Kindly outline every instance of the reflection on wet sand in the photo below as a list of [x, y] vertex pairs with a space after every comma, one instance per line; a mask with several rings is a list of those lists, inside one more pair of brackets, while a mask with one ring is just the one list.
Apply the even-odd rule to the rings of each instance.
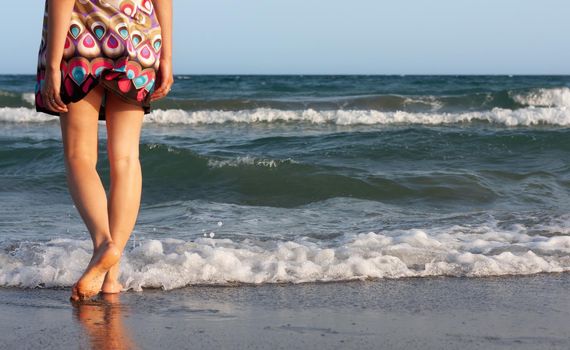
[[103, 350], [108, 349], [139, 349], [129, 333], [123, 322], [123, 316], [128, 313], [127, 308], [120, 303], [120, 294], [100, 294], [97, 299], [77, 302], [72, 302], [74, 318], [79, 322], [87, 335], [91, 349]]

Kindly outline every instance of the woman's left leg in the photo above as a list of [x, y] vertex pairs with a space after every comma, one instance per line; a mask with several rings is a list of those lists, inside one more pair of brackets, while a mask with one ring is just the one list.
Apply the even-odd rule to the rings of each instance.
[[99, 106], [101, 102], [103, 91], [98, 85], [81, 100], [68, 105], [68, 112], [61, 113], [60, 120], [67, 180], [71, 197], [88, 229], [93, 242], [93, 256], [86, 269], [82, 275], [72, 288], [71, 300], [77, 300], [95, 295], [100, 291], [105, 275], [109, 268], [119, 260], [120, 252], [112, 241], [108, 224], [107, 200], [104, 188], [96, 168], [98, 140], [97, 135]]
[[[106, 100], [107, 149], [110, 166], [110, 193], [108, 201], [108, 212], [110, 232], [114, 243], [123, 251], [135, 225], [140, 205], [142, 186], [142, 173], [139, 158], [139, 148], [140, 136], [144, 114], [142, 107], [125, 102], [113, 93], [107, 91]], [[102, 288], [103, 293], [119, 293], [123, 287], [118, 282], [120, 262], [117, 262], [107, 273]]]

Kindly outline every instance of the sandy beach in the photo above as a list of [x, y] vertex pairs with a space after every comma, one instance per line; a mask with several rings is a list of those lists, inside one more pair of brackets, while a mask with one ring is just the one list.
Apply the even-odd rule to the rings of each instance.
[[570, 345], [570, 294], [570, 274], [562, 273], [512, 277], [462, 278], [447, 277], [325, 283], [247, 285], [231, 286], [195, 286], [168, 291], [146, 289], [142, 292], [127, 292], [117, 297], [100, 297], [94, 301], [73, 305], [67, 301], [69, 289], [0, 289], [0, 309], [1, 349], [30, 349], [34, 348], [65, 349], [214, 349], [321, 349], [325, 348], [356, 349], [568, 349]]

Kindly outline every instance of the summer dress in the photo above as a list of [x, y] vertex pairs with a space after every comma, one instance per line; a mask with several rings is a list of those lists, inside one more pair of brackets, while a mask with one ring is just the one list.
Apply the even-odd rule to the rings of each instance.
[[[63, 103], [77, 102], [87, 95], [97, 84], [102, 84], [106, 89], [116, 93], [127, 102], [142, 106], [145, 114], [150, 113], [150, 97], [160, 78], [158, 69], [162, 43], [161, 29], [151, 0], [76, 0], [72, 13], [60, 67], [62, 76], [60, 94]], [[48, 109], [42, 100], [41, 89], [45, 77], [48, 9], [48, 0], [46, 0], [44, 14], [42, 36], [38, 58], [35, 92], [35, 110], [53, 115], [59, 115], [59, 113]], [[104, 101], [99, 112], [99, 120], [105, 120]]]

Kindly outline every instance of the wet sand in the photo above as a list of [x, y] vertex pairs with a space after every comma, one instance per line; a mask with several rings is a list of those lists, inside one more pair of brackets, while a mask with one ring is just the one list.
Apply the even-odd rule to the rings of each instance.
[[142, 292], [126, 292], [119, 296], [100, 298], [92, 302], [73, 304], [68, 301], [70, 290], [0, 288], [0, 349], [29, 349], [33, 348], [62, 349], [288, 349], [527, 349], [570, 349], [570, 273], [509, 277], [465, 278], [445, 277], [327, 283], [246, 285], [234, 286], [196, 286], [168, 291], [146, 289]]

